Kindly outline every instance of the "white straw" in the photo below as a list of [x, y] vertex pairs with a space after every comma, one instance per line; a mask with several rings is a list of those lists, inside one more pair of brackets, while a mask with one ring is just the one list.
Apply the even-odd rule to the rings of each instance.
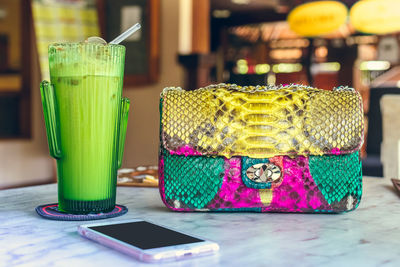
[[118, 44], [127, 38], [141, 28], [141, 27], [140, 23], [137, 23], [131, 27], [127, 30], [121, 34], [109, 43], [110, 44]]

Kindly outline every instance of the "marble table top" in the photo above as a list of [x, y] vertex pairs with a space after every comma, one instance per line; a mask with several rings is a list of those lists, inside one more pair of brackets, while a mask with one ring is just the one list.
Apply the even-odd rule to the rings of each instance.
[[[146, 219], [215, 241], [220, 244], [220, 252], [216, 255], [167, 264], [162, 266], [243, 266], [247, 265], [256, 266], [400, 266], [400, 198], [394, 190], [389, 180], [376, 178], [364, 178], [363, 200], [356, 211], [339, 215], [323, 214], [269, 214], [247, 213], [175, 213], [165, 208], [159, 197], [158, 188], [148, 188], [118, 187], [117, 202], [128, 207], [129, 211], [126, 215], [108, 220], [113, 221], [137, 218]], [[152, 266], [149, 264], [141, 263], [130, 257], [79, 236], [77, 232], [77, 226], [86, 222], [64, 222], [47, 220], [38, 216], [34, 210], [37, 205], [57, 202], [56, 184], [46, 185], [0, 191], [0, 266], [126, 266]]]

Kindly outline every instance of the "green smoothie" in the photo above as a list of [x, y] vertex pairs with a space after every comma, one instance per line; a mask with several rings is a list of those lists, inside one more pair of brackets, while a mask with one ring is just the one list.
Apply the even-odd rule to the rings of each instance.
[[[119, 158], [122, 154], [119, 148], [123, 147], [126, 125], [122, 125], [126, 121], [127, 111], [122, 106], [124, 102], [121, 99], [123, 80], [123, 71], [125, 50], [123, 46], [113, 45], [83, 44], [62, 44], [49, 46], [49, 58], [50, 72], [54, 105], [53, 111], [48, 112], [50, 123], [46, 121], [50, 150], [52, 150], [50, 142], [55, 142], [59, 150], [51, 154], [57, 158], [59, 209], [64, 211], [81, 214], [95, 212], [106, 212], [111, 210], [115, 207], [116, 180]], [[51, 141], [51, 117], [54, 117], [53, 127], [55, 136]]]

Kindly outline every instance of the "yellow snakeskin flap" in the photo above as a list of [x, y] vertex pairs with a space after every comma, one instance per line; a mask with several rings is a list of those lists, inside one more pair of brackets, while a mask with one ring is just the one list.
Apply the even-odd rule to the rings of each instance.
[[361, 96], [352, 88], [336, 88], [332, 91], [323, 90], [299, 85], [256, 87], [243, 87], [226, 84], [217, 84], [191, 91], [186, 91], [180, 88], [165, 88], [162, 94], [162, 121], [161, 130], [163, 146], [172, 153], [184, 149], [190, 148], [200, 155], [219, 155], [229, 158], [233, 156], [246, 156], [256, 158], [267, 158], [282, 155], [314, 155], [350, 153], [360, 148], [363, 140], [363, 131], [364, 127]]

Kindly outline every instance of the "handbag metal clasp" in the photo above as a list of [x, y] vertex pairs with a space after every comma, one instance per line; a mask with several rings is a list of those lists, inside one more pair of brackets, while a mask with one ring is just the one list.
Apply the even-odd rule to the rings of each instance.
[[265, 183], [269, 182], [273, 183], [279, 181], [280, 177], [281, 179], [282, 173], [280, 167], [274, 164], [270, 163], [261, 163], [253, 165], [247, 169], [246, 174], [248, 178], [254, 182], [259, 183]]

